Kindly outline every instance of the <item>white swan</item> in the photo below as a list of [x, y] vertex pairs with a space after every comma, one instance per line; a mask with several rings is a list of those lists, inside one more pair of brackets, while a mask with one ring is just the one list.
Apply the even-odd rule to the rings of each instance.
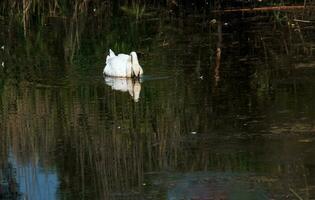
[[143, 74], [143, 70], [140, 65], [138, 61], [138, 58], [136, 52], [131, 52], [130, 55], [124, 54], [119, 54], [116, 56], [114, 52], [110, 49], [109, 54], [106, 59], [106, 64], [103, 73], [104, 74], [108, 76], [121, 77], [139, 77]]
[[141, 89], [141, 85], [138, 79], [132, 80], [134, 79], [128, 78], [110, 77], [105, 77], [105, 83], [110, 86], [114, 90], [122, 91], [123, 92], [127, 92], [127, 90], [135, 102], [138, 102], [140, 94]]

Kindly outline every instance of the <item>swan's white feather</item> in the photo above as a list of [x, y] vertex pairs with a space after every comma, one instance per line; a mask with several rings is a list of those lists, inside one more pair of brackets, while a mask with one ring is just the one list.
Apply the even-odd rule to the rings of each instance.
[[[140, 73], [136, 73], [139, 74], [136, 76], [142, 75], [143, 71], [141, 67], [138, 62], [137, 56], [135, 52], [132, 52], [131, 55], [123, 54], [119, 54], [116, 56], [114, 52], [110, 49], [109, 54], [106, 59], [106, 64], [103, 73], [108, 76], [121, 77], [132, 77], [134, 73], [135, 72], [140, 70]], [[132, 58], [133, 55], [133, 60]]]
[[124, 54], [120, 54], [117, 56], [112, 56], [111, 53], [110, 54], [107, 58], [106, 63], [106, 65], [103, 72], [105, 75], [119, 77], [130, 77], [132, 76], [131, 67], [131, 59], [129, 55]]

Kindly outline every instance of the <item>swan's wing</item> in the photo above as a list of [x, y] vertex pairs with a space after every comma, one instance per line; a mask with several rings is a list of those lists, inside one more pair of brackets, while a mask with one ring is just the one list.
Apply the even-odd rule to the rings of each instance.
[[106, 65], [107, 65], [110, 58], [111, 58], [110, 55], [107, 55], [106, 60]]
[[107, 64], [109, 59], [115, 57], [116, 56], [114, 52], [110, 49], [109, 48], [109, 53], [106, 58], [106, 66]]
[[118, 57], [122, 59], [129, 59], [132, 57], [130, 55], [124, 54], [118, 54]]
[[[132, 71], [131, 70], [131, 65], [128, 57], [114, 56], [116, 57], [109, 57], [107, 60], [106, 65], [104, 69], [104, 74], [108, 75], [108, 76], [127, 77], [128, 77], [128, 71]], [[130, 67], [130, 70], [129, 69]]]
[[109, 50], [109, 57], [113, 57], [116, 56], [114, 52], [110, 49]]

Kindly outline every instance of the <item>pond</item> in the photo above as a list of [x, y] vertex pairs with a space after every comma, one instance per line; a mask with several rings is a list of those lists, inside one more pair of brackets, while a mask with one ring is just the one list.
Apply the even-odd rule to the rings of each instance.
[[[13, 199], [167, 199], [315, 199], [315, 56], [314, 23], [295, 20], [305, 15], [315, 18], [314, 13], [296, 12], [243, 13], [219, 14], [208, 17], [201, 15], [188, 15], [184, 19], [153, 11], [139, 19], [129, 15], [113, 16], [106, 19], [90, 16], [67, 18], [47, 17], [37, 24], [29, 24], [30, 28], [23, 30], [23, 24], [13, 19], [1, 19], [1, 48], [0, 115], [0, 164], [1, 192], [2, 198]], [[136, 51], [145, 74], [140, 80], [105, 78], [102, 74], [109, 47], [118, 53]]]

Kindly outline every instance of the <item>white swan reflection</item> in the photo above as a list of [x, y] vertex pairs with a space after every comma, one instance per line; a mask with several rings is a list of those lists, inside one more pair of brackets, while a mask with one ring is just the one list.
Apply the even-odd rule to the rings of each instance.
[[127, 78], [109, 77], [105, 77], [105, 83], [110, 86], [114, 90], [116, 90], [124, 92], [129, 92], [129, 93], [135, 102], [138, 102], [139, 100], [140, 95], [141, 87], [140, 81], [137, 79]]

